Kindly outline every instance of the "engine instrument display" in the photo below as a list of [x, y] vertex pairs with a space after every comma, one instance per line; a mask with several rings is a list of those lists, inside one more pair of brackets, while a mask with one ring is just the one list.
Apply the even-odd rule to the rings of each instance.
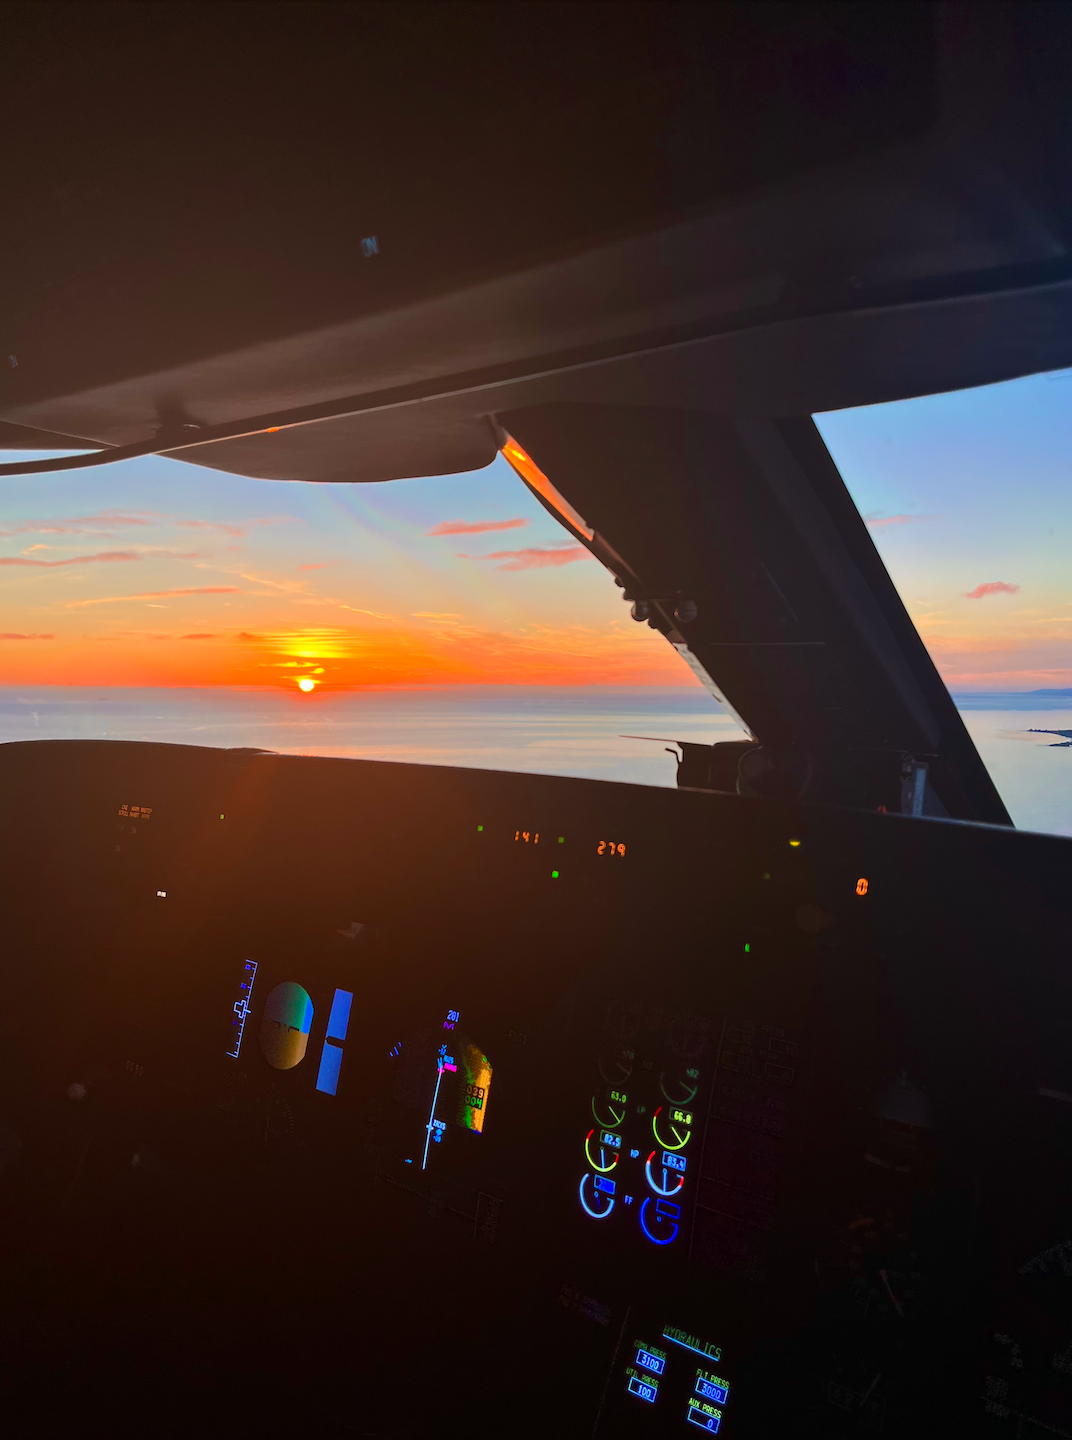
[[[79, 1354], [99, 1408], [121, 1405], [127, 1430], [168, 1409], [182, 1433], [200, 1434], [210, 1412], [229, 1433], [373, 1433], [397, 1440], [471, 1430], [525, 1440], [684, 1440], [697, 1433], [747, 1440], [1003, 1438], [1012, 1422], [1060, 1436], [1072, 1411], [1072, 1375], [1058, 1365], [1072, 1335], [1058, 1292], [1072, 1198], [1066, 1129], [1072, 1068], [1066, 1043], [1069, 841], [878, 815], [792, 810], [740, 798], [521, 776], [124, 744], [48, 746], [0, 746], [0, 771], [23, 828], [8, 831], [0, 871], [7, 931], [0, 1092], [0, 1207], [21, 1245], [6, 1273], [0, 1332], [14, 1404], [54, 1405], [57, 1433], [78, 1433], [75, 1393], [59, 1382], [56, 1356]], [[115, 815], [115, 792], [154, 796], [153, 825]], [[939, 873], [946, 927], [924, 924], [919, 906]], [[993, 877], [1009, 870], [1031, 903], [1010, 912]], [[249, 1374], [236, 1392], [231, 1359], [238, 1336]], [[44, 845], [63, 843], [63, 864], [40, 864]], [[417, 831], [450, 842], [415, 850]]]
[[612, 1002], [607, 1009], [593, 1076], [595, 1082], [588, 1109], [598, 1123], [584, 1135], [583, 1158], [589, 1170], [580, 1180], [578, 1194], [582, 1211], [592, 1220], [612, 1220], [659, 1249], [675, 1244], [687, 1223], [693, 1188], [690, 1167], [695, 1123], [693, 1111], [667, 1102], [669, 1093], [695, 1099], [702, 1085], [701, 1064], [708, 1046], [709, 1021], [703, 1016], [667, 1014], [661, 1007], [654, 1008], [639, 998]]

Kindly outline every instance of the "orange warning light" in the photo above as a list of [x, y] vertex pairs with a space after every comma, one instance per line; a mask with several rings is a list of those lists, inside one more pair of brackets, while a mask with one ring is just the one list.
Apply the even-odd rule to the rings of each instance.
[[857, 895], [862, 896], [866, 895], [868, 891], [868, 880], [861, 877], [856, 884], [856, 891]]

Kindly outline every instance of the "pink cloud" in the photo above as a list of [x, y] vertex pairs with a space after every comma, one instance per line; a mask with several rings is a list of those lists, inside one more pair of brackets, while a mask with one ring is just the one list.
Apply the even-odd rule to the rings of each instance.
[[501, 521], [465, 522], [461, 521], [441, 522], [425, 533], [430, 537], [477, 534], [511, 530], [527, 526], [531, 522], [526, 518], [519, 517]]
[[459, 555], [460, 558], [500, 561], [505, 562], [496, 567], [503, 571], [515, 571], [562, 566], [589, 557], [591, 553], [582, 545], [570, 545], [558, 547], [533, 547], [512, 551], [493, 552], [484, 556]]
[[25, 520], [0, 530], [0, 536], [11, 536], [30, 533], [106, 535], [117, 527], [140, 527], [172, 524], [185, 528], [213, 532], [232, 537], [243, 537], [251, 526], [268, 526], [289, 522], [293, 516], [255, 517], [239, 522], [227, 522], [181, 518], [175, 515], [159, 512], [124, 513], [119, 511], [102, 511], [88, 515]]
[[82, 608], [93, 605], [131, 601], [148, 601], [166, 598], [183, 597], [191, 595], [241, 593], [240, 587], [224, 586], [222, 587], [187, 587], [155, 592], [146, 592], [132, 595], [105, 597], [69, 602], [66, 608]]
[[165, 547], [141, 547], [133, 553], [139, 558], [154, 557], [162, 557], [187, 560], [195, 560], [207, 558], [204, 552], [181, 552]]
[[[184, 519], [180, 519], [173, 522], [182, 527], [216, 532], [233, 537], [243, 537], [246, 532], [246, 526], [217, 522]], [[270, 523], [254, 521], [248, 523]]]
[[321, 563], [309, 563], [300, 565], [296, 568], [300, 571], [306, 571], [317, 570], [326, 567], [322, 561]]
[[26, 634], [10, 632], [0, 633], [0, 641], [5, 640], [50, 640], [54, 639], [54, 635], [50, 634]]
[[865, 522], [869, 529], [879, 529], [897, 525], [908, 524], [930, 519], [935, 517], [928, 515], [896, 514], [889, 516], [882, 516], [877, 512], [872, 512], [864, 516]]
[[503, 561], [497, 568], [504, 571], [517, 571], [540, 568], [557, 567], [590, 557], [590, 552], [579, 544], [559, 547], [532, 547], [514, 551], [493, 552], [483, 557], [464, 557]]
[[32, 533], [105, 535], [116, 526], [147, 526], [159, 517], [146, 515], [126, 515], [115, 512], [103, 512], [85, 516], [23, 521], [13, 527], [0, 530], [0, 535], [7, 536]]
[[51, 568], [97, 562], [116, 562], [140, 560], [141, 556], [135, 551], [115, 551], [51, 561], [27, 558], [23, 556], [15, 557], [0, 557], [0, 566], [24, 566], [40, 568]]
[[1006, 594], [1013, 595], [1019, 592], [1021, 586], [1000, 581], [981, 583], [974, 590], [964, 593], [964, 598], [979, 600], [989, 595], [1000, 594]]

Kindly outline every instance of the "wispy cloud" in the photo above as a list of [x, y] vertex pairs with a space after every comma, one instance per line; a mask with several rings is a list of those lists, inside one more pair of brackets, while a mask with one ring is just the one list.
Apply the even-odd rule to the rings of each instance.
[[295, 523], [297, 517], [286, 515], [256, 517], [234, 522], [192, 519], [164, 515], [157, 518], [164, 523], [172, 523], [179, 527], [217, 533], [234, 538], [244, 537], [252, 527], [266, 527], [291, 523]]
[[202, 560], [206, 558], [202, 552], [191, 552], [179, 551], [164, 547], [139, 547], [136, 553], [139, 558], [166, 558], [182, 560]]
[[527, 526], [530, 522], [528, 518], [519, 517], [498, 521], [483, 521], [469, 522], [461, 521], [441, 522], [425, 533], [429, 537], [478, 534], [511, 530]]
[[462, 614], [451, 612], [412, 612], [414, 618], [420, 618], [436, 620], [459, 620], [463, 618]]
[[215, 634], [209, 633], [189, 633], [178, 638], [185, 640], [210, 640], [218, 638]]
[[236, 538], [242, 537], [246, 534], [250, 524], [262, 523], [267, 524], [272, 522], [267, 520], [247, 522], [243, 524], [185, 519], [176, 519], [172, 523], [184, 528], [213, 532]]
[[128, 550], [105, 552], [59, 560], [44, 560], [30, 558], [26, 556], [10, 557], [0, 557], [0, 566], [12, 566], [42, 568], [54, 568], [98, 562], [106, 563], [136, 561], [143, 557], [137, 552]]
[[154, 592], [147, 592], [131, 595], [105, 597], [69, 602], [66, 608], [83, 608], [102, 604], [121, 603], [129, 601], [150, 601], [168, 598], [183, 597], [193, 595], [242, 593], [239, 587], [229, 586], [211, 586], [209, 587], [186, 587]]
[[495, 567], [503, 571], [518, 571], [561, 566], [590, 557], [590, 552], [582, 545], [567, 545], [556, 547], [532, 547], [511, 551], [492, 552], [483, 556], [459, 554], [458, 558], [503, 562]]
[[1019, 593], [1020, 588], [1019, 584], [1011, 584], [1001, 581], [981, 583], [972, 591], [964, 592], [964, 598], [978, 600], [990, 595], [1001, 594], [1013, 595]]
[[291, 523], [295, 517], [284, 515], [252, 518], [238, 522], [192, 519], [162, 512], [126, 512], [118, 510], [105, 510], [86, 515], [23, 520], [0, 529], [0, 538], [24, 534], [61, 534], [106, 536], [123, 527], [175, 526], [240, 538], [246, 535], [251, 527]]
[[0, 633], [0, 641], [6, 641], [11, 640], [15, 641], [24, 640], [28, 641], [47, 640], [55, 639], [53, 634], [29, 634], [10, 632]]
[[8, 537], [27, 533], [57, 534], [108, 535], [117, 528], [135, 526], [147, 526], [169, 518], [148, 512], [143, 514], [126, 514], [116, 511], [103, 511], [89, 515], [70, 517], [56, 517], [49, 519], [30, 519], [18, 522], [12, 526], [0, 529], [0, 537]]
[[270, 576], [252, 571], [220, 567], [226, 574], [233, 574], [250, 583], [265, 587], [270, 591], [300, 599], [313, 599], [320, 598], [310, 594], [307, 582], [293, 579], [278, 580]]
[[924, 521], [936, 518], [932, 515], [924, 514], [896, 514], [884, 517], [880, 512], [869, 512], [863, 517], [869, 529], [879, 529]]
[[392, 615], [358, 607], [354, 607], [347, 604], [340, 604], [341, 609], [355, 613], [361, 614], [376, 618], [388, 620], [392, 620], [396, 618]]
[[311, 563], [301, 564], [296, 568], [300, 571], [310, 571], [325, 568], [325, 562], [320, 562], [318, 563]]

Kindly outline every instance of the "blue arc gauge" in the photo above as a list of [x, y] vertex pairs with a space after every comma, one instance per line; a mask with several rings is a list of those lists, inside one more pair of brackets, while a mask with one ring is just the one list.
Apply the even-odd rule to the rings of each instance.
[[652, 1151], [645, 1164], [645, 1171], [649, 1185], [655, 1194], [662, 1197], [670, 1197], [676, 1195], [682, 1190], [684, 1183], [684, 1176], [676, 1170], [668, 1167], [665, 1162], [668, 1157], [664, 1154], [663, 1158], [664, 1164], [657, 1170], [662, 1182], [656, 1179], [652, 1169], [652, 1162], [656, 1159], [657, 1151]]
[[680, 1208], [666, 1201], [655, 1201], [650, 1196], [644, 1200], [640, 1210], [640, 1224], [644, 1234], [652, 1243], [662, 1246], [667, 1245], [677, 1238], [679, 1231]]
[[580, 1183], [579, 1191], [580, 1201], [584, 1210], [591, 1218], [600, 1219], [607, 1218], [615, 1207], [615, 1183], [601, 1175], [594, 1176], [586, 1173]]

